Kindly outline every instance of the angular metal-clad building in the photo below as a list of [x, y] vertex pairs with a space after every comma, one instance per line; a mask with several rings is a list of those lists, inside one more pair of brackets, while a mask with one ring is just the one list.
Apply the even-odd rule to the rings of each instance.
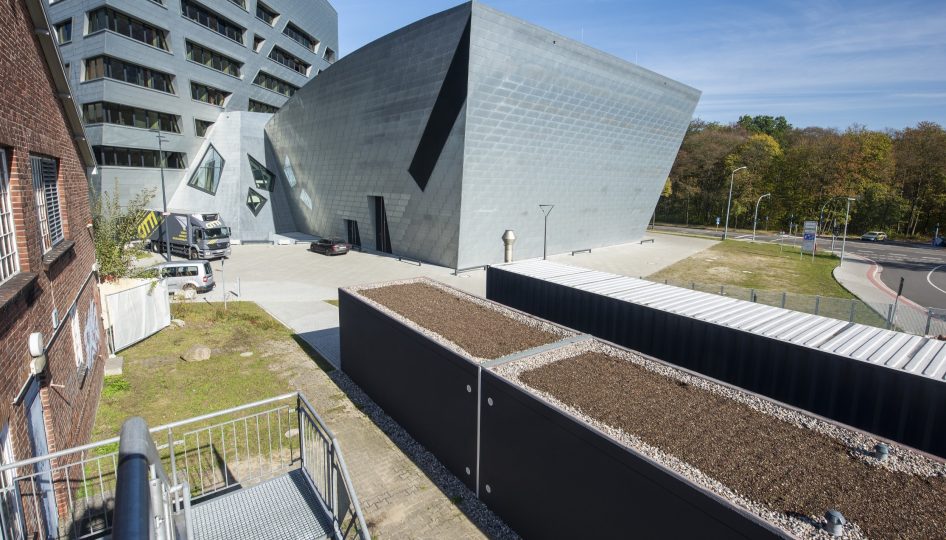
[[458, 268], [499, 262], [503, 253], [501, 237], [506, 228], [515, 230], [517, 259], [542, 255], [544, 219], [539, 204], [555, 205], [548, 219], [548, 252], [553, 253], [625, 243], [642, 236], [700, 95], [697, 90], [589, 47], [473, 2], [431, 16], [386, 36], [346, 56], [296, 93], [265, 127], [290, 191], [289, 201], [297, 226], [306, 233], [343, 237], [365, 247]]

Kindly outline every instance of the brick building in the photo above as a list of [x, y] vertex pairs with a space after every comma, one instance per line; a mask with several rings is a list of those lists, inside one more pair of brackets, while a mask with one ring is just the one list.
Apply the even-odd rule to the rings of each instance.
[[[5, 463], [84, 444], [89, 438], [102, 385], [106, 347], [100, 314], [91, 223], [88, 176], [95, 164], [92, 152], [83, 135], [81, 123], [41, 0], [11, 0], [0, 3], [0, 455]], [[47, 531], [55, 531], [66, 490], [53, 489], [54, 477], [37, 497]], [[43, 335], [36, 340], [47, 359], [45, 369], [34, 375], [30, 339], [35, 332]], [[40, 471], [57, 463], [41, 462], [35, 466]]]

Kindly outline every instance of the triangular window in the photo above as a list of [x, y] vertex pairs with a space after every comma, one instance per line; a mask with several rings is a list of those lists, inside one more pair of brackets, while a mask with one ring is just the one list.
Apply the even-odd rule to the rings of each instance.
[[251, 156], [248, 155], [250, 165], [253, 176], [255, 186], [260, 189], [272, 192], [274, 188], [275, 179], [275, 175]]
[[249, 187], [246, 203], [247, 207], [252, 211], [255, 216], [257, 216], [267, 201], [267, 199], [253, 189]]
[[223, 159], [211, 144], [208, 148], [187, 185], [210, 194], [215, 195], [219, 185], [224, 163]]

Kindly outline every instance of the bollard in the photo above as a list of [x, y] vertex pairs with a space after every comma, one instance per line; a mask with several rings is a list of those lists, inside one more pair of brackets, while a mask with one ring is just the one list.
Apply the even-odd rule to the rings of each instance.
[[504, 245], [504, 262], [507, 263], [513, 262], [513, 245], [516, 240], [516, 236], [512, 230], [506, 230], [502, 236], [502, 238]]

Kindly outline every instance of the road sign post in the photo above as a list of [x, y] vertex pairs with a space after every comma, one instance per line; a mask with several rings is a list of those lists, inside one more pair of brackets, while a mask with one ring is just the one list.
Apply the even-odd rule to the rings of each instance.
[[815, 256], [818, 225], [818, 221], [805, 221], [804, 224], [801, 254], [803, 254], [807, 251], [810, 251], [813, 261]]

